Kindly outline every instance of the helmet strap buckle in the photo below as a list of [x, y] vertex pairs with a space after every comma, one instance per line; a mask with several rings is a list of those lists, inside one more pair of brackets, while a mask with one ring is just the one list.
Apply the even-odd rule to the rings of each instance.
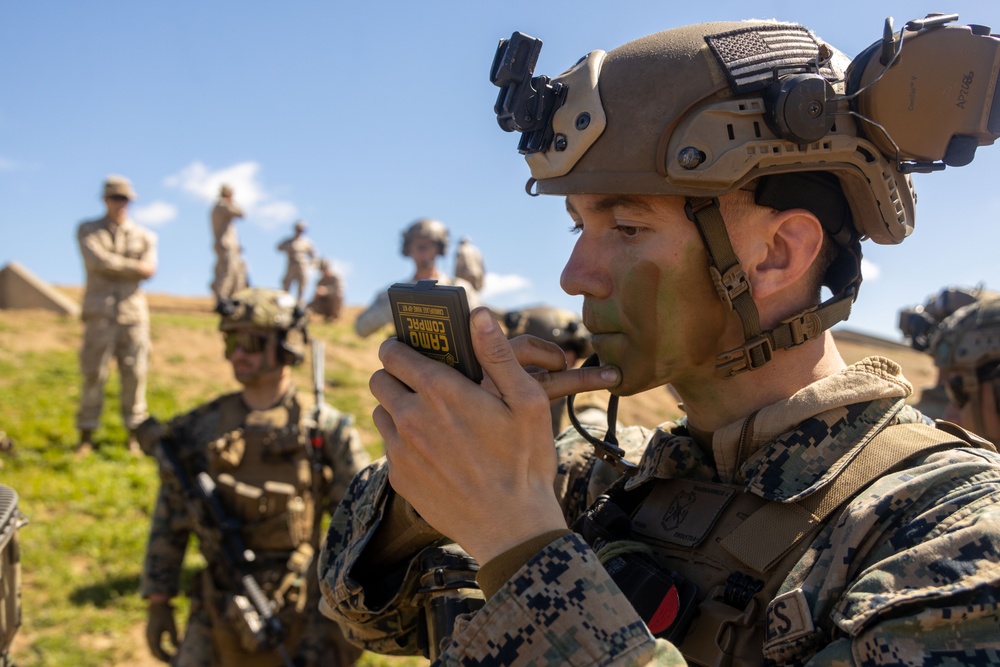
[[718, 355], [716, 360], [720, 362], [716, 367], [716, 373], [720, 378], [728, 379], [743, 372], [757, 369], [770, 362], [773, 357], [774, 348], [770, 339], [765, 333], [738, 347]]
[[824, 331], [823, 321], [814, 308], [782, 322], [789, 326], [792, 343], [794, 345], [798, 345], [815, 338]]
[[746, 275], [741, 266], [738, 262], [722, 273], [714, 266], [710, 266], [709, 270], [716, 290], [721, 301], [727, 306], [728, 310], [733, 310], [733, 301], [742, 294], [750, 291], [751, 287]]

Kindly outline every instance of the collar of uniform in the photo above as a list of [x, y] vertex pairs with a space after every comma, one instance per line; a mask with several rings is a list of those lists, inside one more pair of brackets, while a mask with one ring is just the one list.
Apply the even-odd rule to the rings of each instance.
[[[720, 478], [745, 482], [747, 490], [769, 499], [790, 502], [801, 499], [823, 486], [841, 471], [876, 433], [900, 415], [913, 388], [903, 377], [899, 366], [886, 358], [871, 357], [810, 385], [787, 400], [762, 409], [751, 422], [751, 430], [744, 443], [745, 462], [738, 469], [730, 468], [723, 474], [724, 465], [720, 462]], [[721, 451], [737, 452], [742, 424], [728, 426], [716, 433], [713, 445], [717, 454]], [[731, 455], [727, 462], [735, 463]]]
[[286, 392], [279, 397], [271, 406], [262, 410], [256, 410], [247, 404], [242, 391], [235, 394], [239, 396], [241, 404], [247, 412], [263, 411], [272, 410], [278, 407], [283, 407], [290, 410], [298, 404], [300, 409], [311, 409], [314, 404], [312, 401], [308, 401], [306, 405], [303, 405], [302, 399], [307, 395], [299, 396], [297, 389], [294, 384], [290, 384]]
[[134, 226], [134, 223], [130, 217], [126, 217], [121, 223], [117, 223], [108, 216], [106, 215], [101, 221], [104, 227], [109, 229], [116, 228], [122, 230], [128, 229]]
[[[759, 410], [752, 418], [743, 451], [739, 453], [742, 431], [748, 419], [742, 419], [715, 432], [713, 439], [713, 457], [708, 455], [688, 432], [685, 418], [659, 426], [649, 439], [637, 472], [626, 485], [630, 489], [651, 479], [681, 477], [706, 481], [745, 482], [768, 498], [777, 491], [772, 477], [786, 466], [792, 476], [800, 474], [813, 481], [833, 463], [853, 447], [867, 441], [885, 422], [899, 411], [905, 398], [912, 393], [912, 385], [903, 377], [899, 364], [882, 357], [870, 357], [805, 387], [788, 399]], [[786, 460], [791, 445], [801, 442], [807, 446], [793, 450], [807, 459], [796, 464]], [[823, 455], [810, 460], [817, 450]], [[778, 459], [782, 466], [773, 465]], [[815, 469], [811, 476], [807, 469]]]
[[637, 471], [626, 483], [626, 489], [632, 489], [652, 479], [685, 478], [712, 481], [717, 479], [716, 471], [712, 462], [698, 443], [688, 432], [685, 417], [676, 421], [660, 425], [649, 438]]

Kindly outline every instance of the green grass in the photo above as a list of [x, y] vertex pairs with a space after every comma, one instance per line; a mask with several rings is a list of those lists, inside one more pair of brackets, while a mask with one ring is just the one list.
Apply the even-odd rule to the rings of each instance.
[[[126, 435], [119, 413], [117, 370], [113, 367], [106, 389], [102, 427], [95, 433], [96, 452], [79, 460], [72, 454], [77, 437], [74, 420], [80, 388], [74, 320], [57, 321], [57, 340], [67, 342], [66, 348], [43, 352], [14, 352], [0, 345], [0, 427], [16, 442], [13, 454], [0, 458], [0, 482], [13, 488], [19, 496], [19, 508], [30, 522], [19, 531], [22, 574], [22, 625], [14, 642], [12, 657], [20, 667], [150, 664], [143, 636], [147, 605], [138, 596], [139, 580], [158, 479], [154, 460], [130, 456], [123, 446]], [[187, 374], [151, 374], [147, 395], [150, 412], [162, 420], [186, 410], [232, 386], [228, 376], [201, 381], [193, 393]], [[350, 412], [363, 405], [361, 392], [367, 393], [367, 377], [332, 368], [326, 374], [337, 385], [327, 393], [327, 400]], [[174, 335], [179, 330], [205, 331], [215, 326], [211, 315], [155, 314], [154, 332], [158, 326]], [[423, 660], [392, 658], [366, 653], [361, 662], [368, 667], [425, 664]], [[183, 589], [203, 562], [193, 542], [185, 562]], [[184, 351], [175, 351], [164, 357], [165, 365], [184, 367]], [[179, 623], [187, 616], [188, 604], [184, 597], [176, 599]], [[299, 387], [308, 387], [308, 369], [296, 369]], [[328, 342], [338, 334], [336, 324], [323, 333]], [[368, 414], [355, 413], [359, 422], [370, 428]], [[17, 324], [2, 323], [0, 329], [16, 332]]]

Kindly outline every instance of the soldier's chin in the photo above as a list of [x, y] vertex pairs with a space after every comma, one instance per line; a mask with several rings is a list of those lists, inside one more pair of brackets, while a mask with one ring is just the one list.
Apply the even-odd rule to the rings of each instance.
[[255, 380], [261, 373], [260, 369], [242, 368], [234, 367], [233, 371], [235, 379], [242, 384], [246, 384]]
[[607, 337], [600, 346], [596, 341], [594, 347], [602, 365], [610, 365], [618, 367], [622, 378], [618, 385], [608, 390], [612, 394], [618, 396], [629, 396], [643, 392], [662, 384], [652, 375], [650, 362], [635, 355], [628, 354], [628, 346], [621, 343], [628, 343], [623, 336]]
[[648, 390], [653, 387], [647, 383], [631, 382], [630, 375], [626, 370], [619, 367], [622, 374], [622, 381], [615, 387], [608, 390], [611, 394], [622, 397], [631, 396]]

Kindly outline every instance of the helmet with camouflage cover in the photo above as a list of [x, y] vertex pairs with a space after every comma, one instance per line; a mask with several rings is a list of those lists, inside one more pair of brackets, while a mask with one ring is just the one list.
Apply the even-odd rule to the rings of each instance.
[[447, 227], [439, 220], [428, 218], [423, 218], [415, 221], [403, 231], [402, 236], [401, 252], [403, 256], [409, 256], [412, 241], [419, 238], [429, 239], [438, 245], [438, 255], [445, 255], [449, 241], [449, 232]]
[[577, 358], [585, 358], [593, 352], [589, 332], [579, 316], [569, 311], [549, 306], [539, 306], [508, 312], [503, 316], [503, 322], [508, 332], [508, 337], [527, 334], [555, 343], [565, 350], [576, 352]]
[[981, 298], [1000, 295], [984, 291], [981, 287], [973, 288], [952, 286], [943, 289], [939, 292], [928, 297], [923, 304], [900, 311], [898, 325], [902, 333], [913, 348], [919, 351], [926, 351], [930, 347], [935, 331], [946, 319], [960, 308], [974, 303]]
[[236, 292], [230, 298], [220, 300], [216, 309], [220, 316], [219, 331], [228, 332], [249, 328], [272, 330], [277, 333], [281, 354], [280, 362], [294, 365], [300, 363], [304, 357], [303, 352], [287, 340], [290, 331], [299, 331], [304, 341], [308, 339], [306, 312], [292, 295], [282, 290], [262, 288], [245, 288]]
[[1000, 378], [1000, 296], [990, 293], [980, 296], [976, 302], [958, 309], [941, 324], [933, 335], [929, 351], [932, 355], [941, 375], [950, 400], [959, 407], [971, 401], [975, 408], [975, 430], [979, 433], [985, 435], [983, 411], [993, 409], [1000, 413], [1000, 406], [984, 406], [978, 404], [979, 388], [982, 383]]
[[[764, 365], [776, 349], [792, 347], [812, 339], [847, 317], [860, 285], [861, 238], [885, 244], [899, 243], [912, 231], [915, 197], [910, 180], [865, 137], [844, 92], [851, 60], [800, 25], [756, 20], [699, 24], [660, 32], [631, 42], [609, 52], [593, 51], [551, 82], [547, 89], [556, 99], [545, 139], [533, 146], [527, 131], [521, 145], [532, 174], [527, 187], [541, 194], [677, 195], [687, 198], [687, 213], [705, 240], [712, 277], [721, 300], [736, 310], [743, 324], [745, 345], [720, 355], [719, 374], [726, 377]], [[768, 331], [760, 331], [757, 308], [719, 212], [717, 197], [739, 190], [751, 190], [758, 204], [781, 210], [803, 208], [815, 213], [836, 245], [824, 281], [833, 297]], [[501, 126], [506, 122], [498, 99]]]

